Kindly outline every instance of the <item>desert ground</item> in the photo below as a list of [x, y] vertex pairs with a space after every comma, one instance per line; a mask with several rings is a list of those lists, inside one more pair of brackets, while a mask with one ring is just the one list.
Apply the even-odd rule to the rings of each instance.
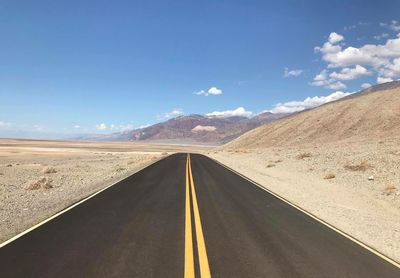
[[20, 140], [0, 139], [0, 243], [34, 225], [75, 202], [109, 185], [174, 152], [187, 151], [194, 152], [207, 149], [206, 145], [195, 147], [157, 144], [115, 143], [52, 141]]
[[266, 188], [358, 239], [395, 260], [400, 261], [400, 139], [373, 142], [353, 142], [349, 141], [332, 143], [328, 143], [324, 145], [307, 145], [287, 147], [273, 147], [258, 149], [221, 149], [208, 152], [208, 155], [259, 183]]
[[314, 109], [298, 113], [252, 130], [233, 141], [208, 154], [274, 192], [390, 257], [400, 263], [400, 89], [397, 82], [395, 86], [380, 86], [338, 101], [332, 102]]

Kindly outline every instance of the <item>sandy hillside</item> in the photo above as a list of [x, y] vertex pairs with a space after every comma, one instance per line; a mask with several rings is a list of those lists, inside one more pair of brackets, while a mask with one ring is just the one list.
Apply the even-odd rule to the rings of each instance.
[[255, 129], [243, 135], [226, 146], [226, 148], [259, 148], [275, 146], [283, 146], [303, 144], [322, 144], [342, 140], [364, 141], [377, 140], [384, 140], [389, 137], [400, 137], [400, 88], [390, 90], [380, 91], [330, 103], [314, 109], [293, 115]]
[[[125, 177], [167, 155], [179, 151], [196, 151], [197, 149], [187, 146], [152, 145], [129, 143], [104, 143], [82, 142], [45, 141], [23, 140], [10, 140], [0, 139], [0, 242], [5, 240], [50, 216], [69, 205], [108, 185]], [[198, 149], [205, 149], [205, 147], [198, 147]]]
[[400, 93], [400, 89], [398, 88], [357, 95], [282, 119], [251, 131], [219, 149], [208, 153], [212, 157], [249, 177], [269, 189], [394, 259], [400, 262]]

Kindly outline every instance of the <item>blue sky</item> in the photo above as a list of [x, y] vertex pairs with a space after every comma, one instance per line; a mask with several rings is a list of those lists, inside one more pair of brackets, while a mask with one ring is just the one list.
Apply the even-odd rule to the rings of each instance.
[[[304, 105], [304, 98], [317, 96], [329, 96], [337, 91], [345, 93], [357, 91], [364, 85], [399, 79], [400, 51], [397, 41], [400, 30], [400, 2], [387, 0], [384, 5], [379, 1], [194, 1], [53, 1], [13, 1], [0, 1], [0, 136], [10, 130], [38, 131], [70, 134], [114, 131], [151, 124], [182, 113], [189, 114], [231, 110], [249, 115], [266, 110], [281, 111], [275, 104], [290, 102], [287, 109]], [[318, 103], [321, 99], [309, 99], [308, 103]], [[369, 44], [376, 47], [372, 50], [364, 46]], [[393, 52], [385, 56], [387, 49]]]

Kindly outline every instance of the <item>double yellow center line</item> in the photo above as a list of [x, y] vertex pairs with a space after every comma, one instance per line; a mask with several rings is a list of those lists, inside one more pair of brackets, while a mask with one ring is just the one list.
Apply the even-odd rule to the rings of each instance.
[[193, 212], [195, 228], [195, 233], [197, 242], [197, 246], [199, 262], [200, 274], [201, 278], [209, 278], [211, 277], [207, 254], [205, 244], [204, 238], [198, 206], [191, 166], [191, 161], [190, 154], [188, 154], [186, 164], [186, 184], [185, 207], [185, 257], [184, 278], [195, 278], [195, 273], [193, 248], [192, 227], [192, 217], [191, 210], [193, 206]]

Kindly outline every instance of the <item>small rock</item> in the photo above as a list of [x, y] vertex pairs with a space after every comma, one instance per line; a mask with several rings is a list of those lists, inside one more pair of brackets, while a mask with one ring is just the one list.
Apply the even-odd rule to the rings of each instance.
[[369, 178], [368, 176], [368, 180], [370, 180], [370, 181], [374, 180], [374, 176], [370, 176]]

